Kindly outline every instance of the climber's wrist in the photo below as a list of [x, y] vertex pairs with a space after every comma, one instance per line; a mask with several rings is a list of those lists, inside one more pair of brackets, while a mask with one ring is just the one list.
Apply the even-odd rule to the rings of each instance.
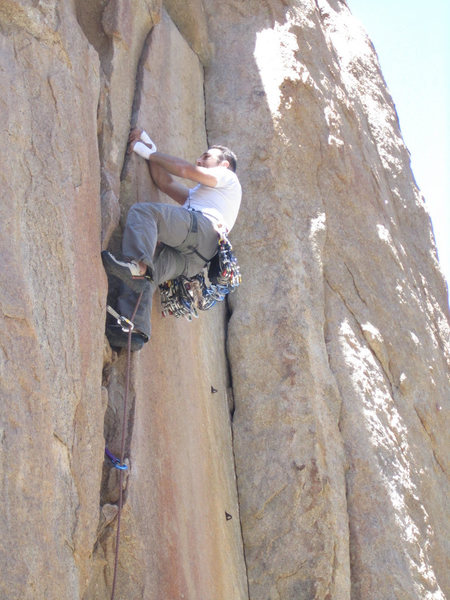
[[143, 158], [147, 160], [149, 159], [150, 155], [157, 151], [156, 149], [156, 145], [154, 145], [150, 140], [150, 145], [151, 143], [152, 147], [149, 147], [147, 144], [140, 141], [138, 141], [134, 144], [133, 148], [133, 152], [134, 152]]

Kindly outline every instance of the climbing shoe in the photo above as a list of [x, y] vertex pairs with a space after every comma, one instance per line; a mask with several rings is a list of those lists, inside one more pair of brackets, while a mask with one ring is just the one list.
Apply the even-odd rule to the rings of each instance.
[[[118, 325], [108, 325], [106, 328], [106, 336], [112, 348], [115, 349], [126, 348], [128, 345], [128, 333], [123, 331], [123, 329]], [[150, 339], [146, 335], [140, 332], [135, 332], [133, 331], [131, 335], [131, 351], [134, 352], [141, 350], [143, 346]]]
[[107, 274], [117, 277], [133, 291], [140, 294], [149, 282], [153, 280], [148, 268], [146, 274], [142, 275], [140, 272], [140, 267], [136, 261], [120, 261], [114, 257], [109, 251], [103, 251], [101, 254], [104, 267]]

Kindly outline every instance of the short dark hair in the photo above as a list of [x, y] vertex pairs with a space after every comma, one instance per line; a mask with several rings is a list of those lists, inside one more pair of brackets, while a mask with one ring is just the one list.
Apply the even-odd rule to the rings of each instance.
[[214, 145], [210, 147], [213, 149], [219, 149], [221, 153], [220, 161], [227, 160], [230, 165], [230, 169], [234, 172], [236, 172], [237, 164], [237, 159], [236, 154], [227, 147], [220, 145]]

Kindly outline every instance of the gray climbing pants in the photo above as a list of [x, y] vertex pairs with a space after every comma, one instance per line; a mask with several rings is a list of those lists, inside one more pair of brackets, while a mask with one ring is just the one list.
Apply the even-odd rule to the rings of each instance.
[[[164, 204], [146, 203], [139, 203], [132, 206], [128, 214], [122, 242], [122, 253], [126, 257], [141, 261], [149, 266], [153, 274], [153, 281], [146, 285], [134, 322], [136, 329], [150, 337], [151, 327], [150, 321], [153, 295], [159, 284], [182, 275], [189, 277], [196, 275], [215, 254], [218, 246], [218, 236], [211, 222], [199, 212], [193, 212], [180, 206]], [[123, 284], [118, 299], [118, 309], [121, 315], [131, 318], [139, 295]]]

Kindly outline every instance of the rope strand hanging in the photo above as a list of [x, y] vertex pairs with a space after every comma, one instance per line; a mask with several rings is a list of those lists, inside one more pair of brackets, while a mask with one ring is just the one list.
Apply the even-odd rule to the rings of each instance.
[[[127, 356], [127, 363], [125, 383], [125, 389], [123, 405], [122, 429], [121, 436], [120, 465], [124, 465], [126, 423], [131, 367], [131, 341], [133, 328], [129, 326], [128, 333]], [[117, 518], [117, 527], [113, 577], [111, 593], [111, 600], [114, 600], [116, 586], [120, 538], [121, 516], [123, 505], [123, 476], [125, 468], [119, 468], [119, 498]], [[132, 316], [130, 321], [133, 322], [142, 298], [143, 292], [141, 292], [139, 296]]]

